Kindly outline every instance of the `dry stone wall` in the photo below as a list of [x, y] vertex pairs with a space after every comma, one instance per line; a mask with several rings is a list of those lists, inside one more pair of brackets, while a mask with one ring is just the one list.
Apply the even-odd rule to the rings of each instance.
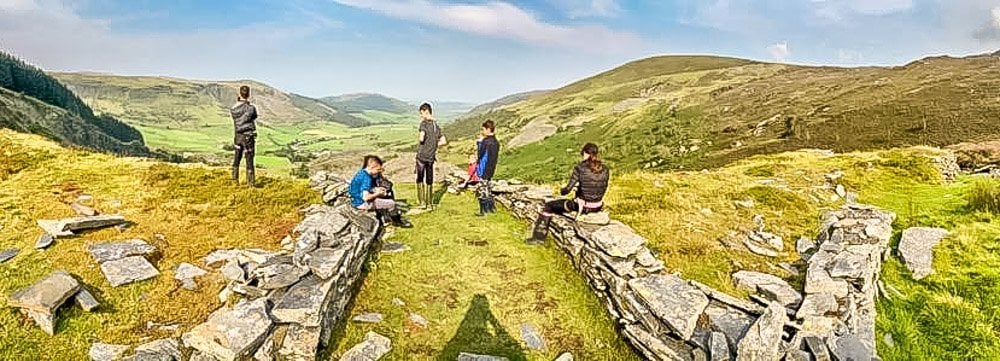
[[[613, 319], [617, 322], [622, 335], [645, 358], [651, 360], [736, 360], [831, 359], [830, 356], [851, 357], [856, 360], [874, 360], [875, 285], [891, 231], [893, 215], [864, 207], [834, 212], [827, 215], [809, 273], [815, 280], [808, 286], [805, 299], [783, 285], [770, 286], [765, 282], [757, 302], [746, 301], [726, 294], [698, 282], [669, 273], [662, 261], [658, 260], [646, 245], [646, 240], [626, 225], [603, 217], [554, 217], [550, 227], [555, 243], [572, 261], [578, 272], [584, 276]], [[532, 221], [537, 216], [545, 201], [553, 196], [550, 189], [499, 182], [494, 188], [498, 201], [518, 217]], [[818, 304], [830, 307], [814, 315], [805, 310]]]

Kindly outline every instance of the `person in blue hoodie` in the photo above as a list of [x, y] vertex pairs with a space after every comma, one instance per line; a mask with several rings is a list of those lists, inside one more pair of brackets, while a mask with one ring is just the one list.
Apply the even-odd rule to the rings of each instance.
[[477, 143], [478, 153], [478, 168], [476, 172], [481, 181], [477, 190], [477, 196], [480, 206], [480, 211], [475, 215], [484, 216], [487, 214], [496, 212], [495, 202], [491, 187], [498, 160], [500, 144], [495, 136], [495, 123], [491, 120], [487, 120], [482, 125], [482, 132], [483, 138]]
[[370, 155], [363, 159], [363, 168], [358, 171], [352, 180], [348, 192], [354, 207], [361, 210], [372, 210], [380, 215], [384, 215], [391, 219], [393, 225], [404, 228], [413, 227], [403, 216], [396, 206], [396, 202], [391, 195], [391, 189], [379, 186], [376, 179], [381, 176], [383, 169], [383, 162], [378, 156]]

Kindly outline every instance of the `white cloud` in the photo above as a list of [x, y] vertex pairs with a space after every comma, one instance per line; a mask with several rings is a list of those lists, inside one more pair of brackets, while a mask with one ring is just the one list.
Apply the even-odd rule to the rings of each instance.
[[784, 62], [791, 53], [786, 40], [778, 43], [773, 44], [767, 47], [767, 49], [771, 56], [776, 60], [780, 62]]
[[1000, 6], [996, 7], [991, 10], [992, 18], [992, 23], [994, 28], [1000, 29]]
[[1000, 5], [991, 9], [990, 14], [990, 19], [977, 30], [973, 35], [974, 38], [982, 42], [991, 42], [989, 43], [1000, 41]]
[[616, 32], [600, 25], [562, 25], [543, 22], [533, 14], [509, 3], [494, 1], [483, 4], [447, 4], [425, 0], [332, 0], [339, 4], [378, 12], [388, 16], [452, 30], [484, 36], [514, 40], [535, 45], [599, 52], [621, 52], [638, 48], [640, 41], [637, 36], [629, 33]]

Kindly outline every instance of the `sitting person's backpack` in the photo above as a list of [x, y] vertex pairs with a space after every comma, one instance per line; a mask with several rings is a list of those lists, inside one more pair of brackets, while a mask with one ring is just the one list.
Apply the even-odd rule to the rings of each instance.
[[392, 199], [394, 200], [395, 198], [393, 187], [393, 183], [384, 176], [380, 174], [375, 180], [375, 186], [385, 188], [387, 192], [385, 198]]

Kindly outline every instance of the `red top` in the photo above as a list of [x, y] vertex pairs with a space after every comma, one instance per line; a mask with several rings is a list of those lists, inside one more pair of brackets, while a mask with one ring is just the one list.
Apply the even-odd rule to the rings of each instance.
[[477, 174], [477, 165], [474, 163], [470, 163], [468, 169], [468, 173], [469, 177], [468, 182], [477, 182], [481, 181]]

